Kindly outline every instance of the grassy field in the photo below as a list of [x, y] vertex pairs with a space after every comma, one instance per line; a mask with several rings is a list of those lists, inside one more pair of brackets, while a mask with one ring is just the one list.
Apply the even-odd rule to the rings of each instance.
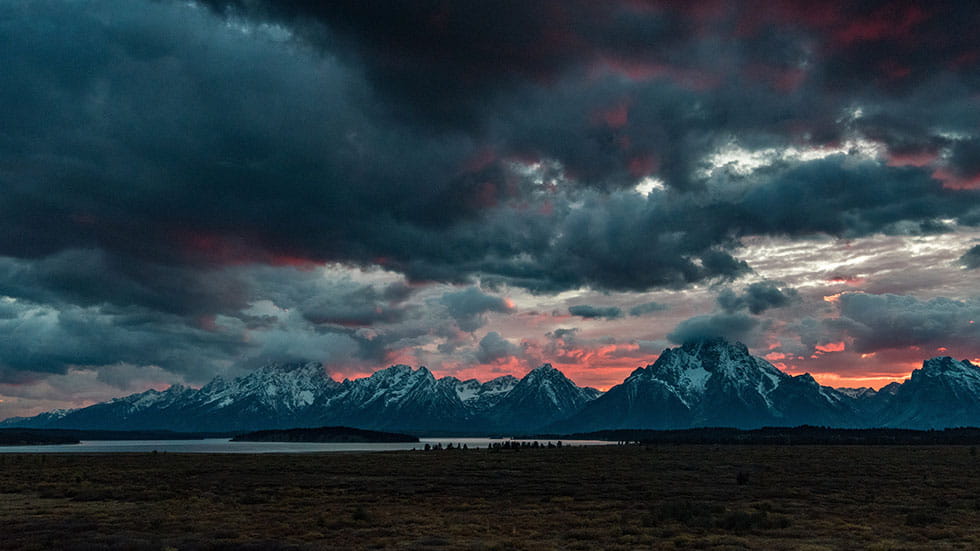
[[348, 548], [529, 549], [980, 549], [980, 458], [971, 447], [929, 447], [616, 446], [491, 452], [487, 450], [297, 455], [0, 455], [0, 549], [344, 549]]

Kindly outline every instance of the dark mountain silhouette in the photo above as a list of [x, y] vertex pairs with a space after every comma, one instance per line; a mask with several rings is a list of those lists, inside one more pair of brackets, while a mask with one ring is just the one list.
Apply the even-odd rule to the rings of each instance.
[[743, 344], [702, 338], [662, 352], [655, 364], [640, 368], [606, 393], [577, 385], [547, 363], [518, 380], [510, 375], [483, 382], [445, 377], [437, 380], [428, 369], [397, 365], [379, 371], [366, 378], [337, 382], [329, 378], [319, 363], [271, 364], [230, 382], [218, 377], [199, 390], [177, 385], [163, 391], [152, 390], [79, 409], [47, 412], [31, 418], [11, 418], [0, 424], [7, 427], [111, 430], [243, 431], [336, 425], [416, 434], [437, 433], [466, 434], [556, 432], [570, 433], [617, 429], [682, 429], [698, 427], [760, 428], [807, 425], [846, 428], [885, 427], [931, 429], [980, 425], [980, 369], [969, 362], [946, 357], [929, 359], [904, 384], [893, 383], [881, 389], [835, 389], [818, 384], [809, 374], [790, 376], [763, 359], [751, 355]]

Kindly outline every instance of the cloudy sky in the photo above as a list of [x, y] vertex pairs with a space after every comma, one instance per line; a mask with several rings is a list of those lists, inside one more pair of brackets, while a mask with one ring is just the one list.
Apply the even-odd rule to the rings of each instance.
[[980, 358], [980, 13], [973, 2], [710, 2], [553, 0], [527, 1], [313, 2], [278, 0], [34, 0], [0, 5], [0, 418], [80, 405], [174, 383], [200, 385], [215, 375], [237, 376], [272, 360], [319, 359], [335, 378], [362, 376], [393, 363], [427, 366], [437, 374], [484, 379], [550, 362], [581, 384], [608, 388], [676, 342], [708, 334], [737, 339], [790, 373], [810, 372], [825, 385], [880, 387], [935, 355]]

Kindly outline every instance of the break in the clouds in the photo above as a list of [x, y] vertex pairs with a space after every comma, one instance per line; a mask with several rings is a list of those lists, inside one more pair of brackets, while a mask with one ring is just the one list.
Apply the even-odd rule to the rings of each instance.
[[[865, 369], [845, 355], [893, 343], [979, 354], [974, 336], [937, 313], [946, 304], [974, 304], [980, 198], [980, 44], [974, 31], [980, 14], [970, 2], [781, 2], [763, 7], [751, 1], [699, 4], [660, 1], [374, 2], [39, 0], [0, 6], [0, 295], [0, 411], [11, 414], [179, 380], [197, 385], [216, 373], [233, 374], [273, 358], [324, 360], [338, 377], [368, 373], [390, 362], [426, 363], [438, 372], [480, 375], [551, 360], [585, 384], [607, 387], [635, 366], [654, 360], [658, 346], [703, 334], [740, 338], [763, 353], [782, 354], [786, 368], [850, 375]], [[885, 321], [863, 317], [851, 305], [862, 300]], [[70, 381], [90, 390], [73, 396]]]

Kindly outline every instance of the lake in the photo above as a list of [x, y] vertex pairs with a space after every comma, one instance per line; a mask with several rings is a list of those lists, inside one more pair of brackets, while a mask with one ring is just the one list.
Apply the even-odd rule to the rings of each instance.
[[[225, 438], [197, 440], [143, 440], [121, 441], [83, 441], [78, 444], [60, 445], [0, 446], [0, 453], [149, 453], [153, 451], [179, 453], [229, 453], [233, 454], [276, 453], [368, 452], [422, 449], [427, 443], [433, 446], [440, 443], [444, 447], [451, 443], [455, 446], [465, 444], [470, 448], [485, 448], [491, 443], [502, 443], [510, 439], [472, 438], [422, 438], [416, 443], [322, 443], [278, 442], [233, 442]], [[615, 442], [592, 440], [564, 440], [562, 445], [581, 446], [608, 445]], [[537, 440], [542, 444], [547, 444], [548, 440]], [[531, 440], [512, 440], [519, 442], [531, 442]]]

